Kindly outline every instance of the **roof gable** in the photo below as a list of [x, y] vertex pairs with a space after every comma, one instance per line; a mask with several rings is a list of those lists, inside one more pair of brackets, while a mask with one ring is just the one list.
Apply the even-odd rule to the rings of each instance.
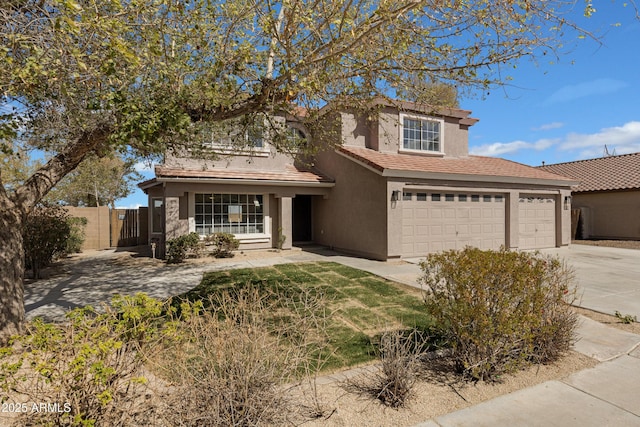
[[573, 191], [578, 192], [640, 189], [640, 153], [628, 154], [585, 160], [541, 166], [538, 169], [569, 177], [581, 182]]

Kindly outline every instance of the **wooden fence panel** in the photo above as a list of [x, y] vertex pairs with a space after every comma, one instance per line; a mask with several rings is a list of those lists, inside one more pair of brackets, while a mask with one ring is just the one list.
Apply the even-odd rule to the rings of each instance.
[[111, 247], [135, 246], [139, 244], [139, 238], [140, 234], [139, 227], [139, 211], [136, 209], [113, 209], [111, 212]]

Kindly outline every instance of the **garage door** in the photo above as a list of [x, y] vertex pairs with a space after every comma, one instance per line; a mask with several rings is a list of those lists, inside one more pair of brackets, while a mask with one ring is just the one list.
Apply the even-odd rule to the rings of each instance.
[[422, 256], [428, 253], [452, 249], [461, 249], [468, 245], [485, 249], [496, 249], [505, 244], [505, 200], [502, 195], [488, 194], [419, 192], [406, 190], [403, 194], [401, 203], [403, 214], [402, 240], [403, 256], [408, 257]]
[[551, 196], [535, 195], [526, 195], [522, 194], [519, 200], [519, 249], [533, 249], [555, 247], [556, 243], [555, 198]]

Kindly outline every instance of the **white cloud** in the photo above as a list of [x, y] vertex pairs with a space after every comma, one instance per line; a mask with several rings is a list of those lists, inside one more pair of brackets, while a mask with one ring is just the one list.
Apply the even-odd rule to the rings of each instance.
[[136, 209], [145, 206], [139, 203], [135, 203], [137, 204], [131, 204], [127, 206], [116, 206], [116, 209]]
[[607, 78], [603, 78], [587, 82], [584, 82], [573, 85], [568, 85], [561, 88], [555, 92], [543, 102], [543, 105], [549, 105], [566, 102], [594, 95], [604, 95], [613, 93], [629, 85], [625, 82]]
[[611, 153], [614, 149], [616, 154], [624, 154], [636, 152], [640, 152], [640, 121], [631, 121], [621, 126], [605, 128], [596, 133], [588, 134], [571, 133], [565, 137], [559, 148], [564, 151], [579, 151], [579, 158], [589, 158], [603, 156], [605, 144]]
[[564, 152], [577, 152], [576, 159], [585, 159], [603, 156], [605, 144], [611, 153], [614, 149], [616, 154], [622, 154], [640, 152], [640, 121], [631, 121], [620, 126], [605, 128], [593, 134], [570, 133], [563, 137], [552, 139], [542, 139], [532, 142], [517, 140], [512, 142], [487, 144], [471, 148], [470, 152], [477, 155], [496, 156], [527, 150], [541, 151], [553, 147]]
[[153, 172], [154, 168], [156, 164], [155, 162], [144, 161], [140, 161], [135, 164], [134, 167], [137, 172]]
[[528, 142], [520, 140], [506, 143], [499, 143], [487, 144], [471, 148], [470, 153], [475, 155], [490, 156], [498, 156], [523, 150], [531, 150], [542, 151], [557, 143], [557, 140], [553, 139], [541, 139], [534, 142]]
[[535, 128], [532, 128], [532, 130], [537, 131], [543, 131], [561, 128], [565, 125], [561, 122], [553, 122], [551, 123], [547, 123]]

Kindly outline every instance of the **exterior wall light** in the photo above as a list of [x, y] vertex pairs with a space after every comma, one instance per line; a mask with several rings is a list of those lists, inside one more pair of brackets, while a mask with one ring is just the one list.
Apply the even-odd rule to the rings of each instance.
[[565, 210], [569, 210], [571, 206], [572, 198], [572, 196], [565, 196], [564, 201], [564, 208]]
[[399, 199], [400, 195], [400, 191], [398, 190], [393, 190], [391, 196], [391, 201], [393, 202], [397, 202]]

